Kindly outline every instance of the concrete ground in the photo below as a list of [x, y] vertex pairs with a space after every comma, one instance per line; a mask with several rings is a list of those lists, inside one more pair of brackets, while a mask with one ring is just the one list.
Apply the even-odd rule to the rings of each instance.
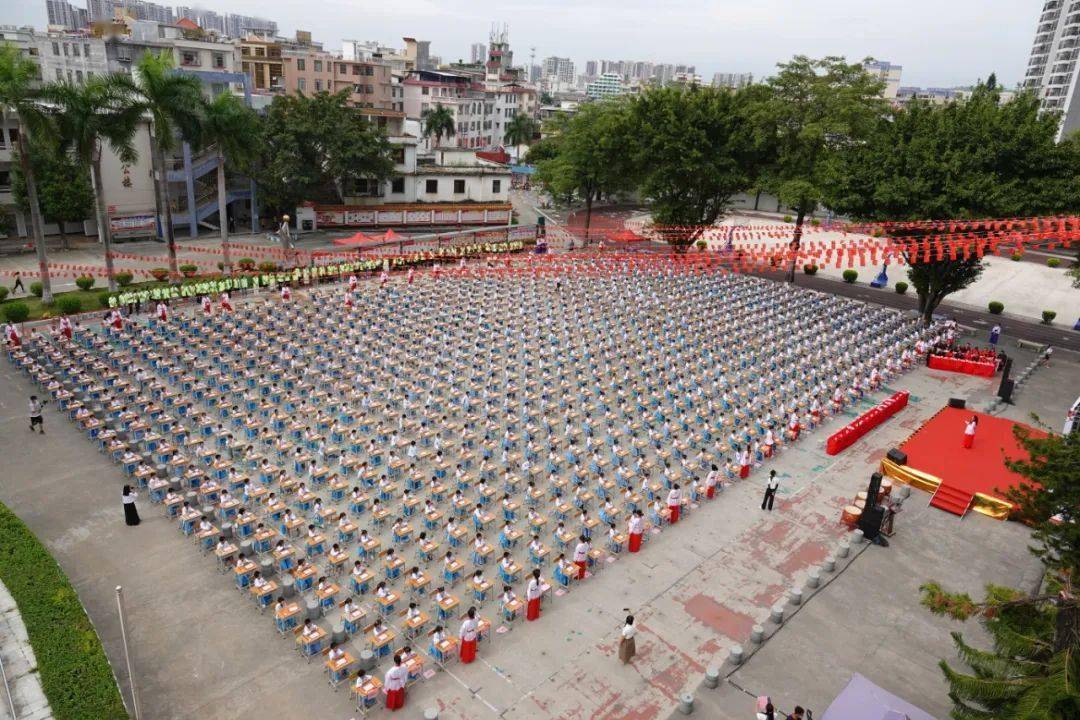
[[50, 720], [53, 716], [42, 688], [40, 677], [37, 671], [37, 660], [28, 638], [26, 628], [14, 599], [4, 584], [0, 581], [0, 663], [3, 669], [3, 688], [0, 688], [0, 720]]
[[[583, 585], [549, 603], [541, 622], [518, 627], [481, 647], [481, 662], [440, 673], [410, 691], [410, 707], [440, 706], [443, 718], [530, 717], [647, 719], [666, 715], [681, 692], [696, 686], [705, 667], [723, 656], [731, 642], [742, 642], [778, 599], [824, 557], [844, 531], [838, 522], [840, 510], [863, 486], [885, 451], [911, 433], [951, 396], [975, 393], [986, 380], [919, 369], [893, 383], [888, 390], [907, 389], [913, 394], [910, 407], [836, 458], [823, 453], [824, 438], [851, 417], [838, 417], [783, 454], [773, 465], [782, 477], [780, 500], [772, 514], [758, 509], [765, 473], [760, 470], [675, 526], [654, 537], [642, 555], [623, 558]], [[63, 418], [46, 411], [47, 436], [30, 436], [24, 426], [25, 403], [32, 386], [5, 363], [0, 391], [0, 429], [9, 440], [1, 499], [23, 518], [65, 568], [100, 633], [123, 688], [128, 687], [116, 615], [114, 586], [123, 585], [129, 613], [129, 636], [144, 716], [158, 718], [298, 717], [347, 718], [354, 713], [346, 692], [330, 692], [318, 665], [305, 663], [249, 603], [239, 601], [231, 583], [147, 503], [142, 503], [143, 524], [136, 529], [124, 526], [119, 498], [122, 474]], [[632, 666], [621, 666], [615, 657], [617, 630], [627, 607], [639, 618], [638, 657]]]

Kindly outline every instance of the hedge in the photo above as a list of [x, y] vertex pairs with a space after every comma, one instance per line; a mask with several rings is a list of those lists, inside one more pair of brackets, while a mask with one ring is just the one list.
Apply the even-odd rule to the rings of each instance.
[[0, 502], [0, 577], [17, 604], [37, 661], [37, 669], [53, 715], [58, 720], [94, 719], [109, 720], [129, 717], [97, 633], [86, 615], [72, 586], [59, 566], [25, 524]]

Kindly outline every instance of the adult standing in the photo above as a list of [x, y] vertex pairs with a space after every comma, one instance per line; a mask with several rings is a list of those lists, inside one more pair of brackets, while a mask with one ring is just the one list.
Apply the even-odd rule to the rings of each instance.
[[679, 483], [674, 483], [668, 494], [666, 501], [670, 515], [670, 523], [675, 524], [679, 521], [682, 494]]
[[15, 280], [12, 289], [13, 294], [17, 292], [21, 291], [25, 293], [26, 291], [20, 272], [17, 269], [14, 273]]
[[963, 447], [967, 449], [972, 449], [978, 422], [978, 417], [974, 415], [966, 422], [963, 439]]
[[776, 492], [779, 486], [779, 480], [777, 479], [775, 470], [771, 470], [761, 505], [761, 509], [771, 511], [773, 507]]
[[138, 526], [141, 521], [135, 503], [137, 495], [130, 485], [124, 485], [122, 492], [122, 500], [125, 517], [125, 521], [128, 526]]
[[999, 324], [995, 324], [991, 330], [989, 338], [989, 342], [992, 348], [996, 349], [1002, 330], [1001, 326]]
[[636, 654], [636, 645], [635, 641], [636, 629], [633, 615], [627, 615], [623, 626], [621, 630], [618, 651], [618, 656], [623, 664], [628, 664]]
[[29, 428], [32, 433], [37, 426], [40, 434], [44, 434], [43, 417], [43, 404], [36, 395], [32, 395], [29, 400], [28, 406], [29, 418]]
[[470, 607], [466, 613], [466, 617], [462, 623], [459, 634], [460, 640], [460, 660], [462, 664], [468, 664], [473, 662], [476, 657], [479, 625], [476, 619], [476, 611], [475, 607]]
[[527, 602], [526, 613], [526, 621], [532, 621], [539, 619], [541, 612], [541, 601], [543, 590], [543, 585], [539, 569], [533, 569], [526, 591], [526, 598]]
[[403, 666], [400, 654], [395, 654], [393, 658], [394, 665], [387, 671], [384, 677], [384, 688], [386, 695], [386, 708], [395, 711], [404, 707], [405, 699], [405, 689], [409, 671]]
[[635, 509], [631, 515], [628, 524], [628, 533], [629, 537], [628, 546], [629, 552], [636, 553], [640, 551], [643, 537], [644, 521], [643, 512], [639, 509]]
[[581, 580], [585, 578], [586, 571], [588, 563], [588, 553], [590, 549], [588, 538], [583, 534], [579, 537], [579, 541], [575, 548], [573, 555], [573, 560], [574, 564], [577, 568], [577, 579]]

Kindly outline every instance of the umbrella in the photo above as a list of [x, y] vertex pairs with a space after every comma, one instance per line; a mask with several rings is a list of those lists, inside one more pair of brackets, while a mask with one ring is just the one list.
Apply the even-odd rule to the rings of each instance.
[[362, 232], [358, 232], [353, 235], [348, 237], [333, 240], [334, 245], [349, 247], [356, 247], [374, 244], [379, 241], [363, 234]]
[[859, 673], [853, 673], [849, 682], [823, 713], [821, 720], [935, 720], [930, 714], [881, 688]]

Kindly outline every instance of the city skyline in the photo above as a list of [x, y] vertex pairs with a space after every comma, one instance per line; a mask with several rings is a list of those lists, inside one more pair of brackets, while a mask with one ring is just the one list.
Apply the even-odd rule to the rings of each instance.
[[[868, 56], [904, 65], [904, 84], [941, 87], [969, 85], [993, 72], [1009, 88], [1022, 81], [1041, 4], [1003, 0], [959, 0], [946, 4], [915, 0], [901, 14], [887, 6], [870, 6], [850, 0], [822, 0], [811, 14], [797, 0], [763, 0], [751, 6], [726, 0], [699, 2], [675, 0], [657, 14], [654, 4], [637, 0], [573, 3], [568, 0], [508, 0], [493, 10], [460, 0], [404, 0], [393, 4], [338, 0], [319, 6], [326, 12], [312, 13], [311, 8], [276, 0], [226, 0], [204, 4], [219, 12], [254, 15], [275, 19], [283, 36], [300, 29], [308, 30], [329, 49], [339, 48], [342, 37], [363, 37], [396, 46], [405, 35], [430, 39], [433, 52], [448, 61], [469, 60], [471, 44], [484, 42], [491, 22], [509, 23], [511, 45], [524, 60], [529, 47], [536, 47], [536, 58], [555, 56], [571, 58], [580, 73], [588, 60], [630, 58], [643, 61], [694, 65], [704, 80], [716, 73], [751, 73], [762, 80], [775, 72], [776, 65], [799, 53], [817, 56], [842, 55], [855, 62]], [[45, 2], [23, 4], [5, 9], [0, 23], [46, 27]]]

